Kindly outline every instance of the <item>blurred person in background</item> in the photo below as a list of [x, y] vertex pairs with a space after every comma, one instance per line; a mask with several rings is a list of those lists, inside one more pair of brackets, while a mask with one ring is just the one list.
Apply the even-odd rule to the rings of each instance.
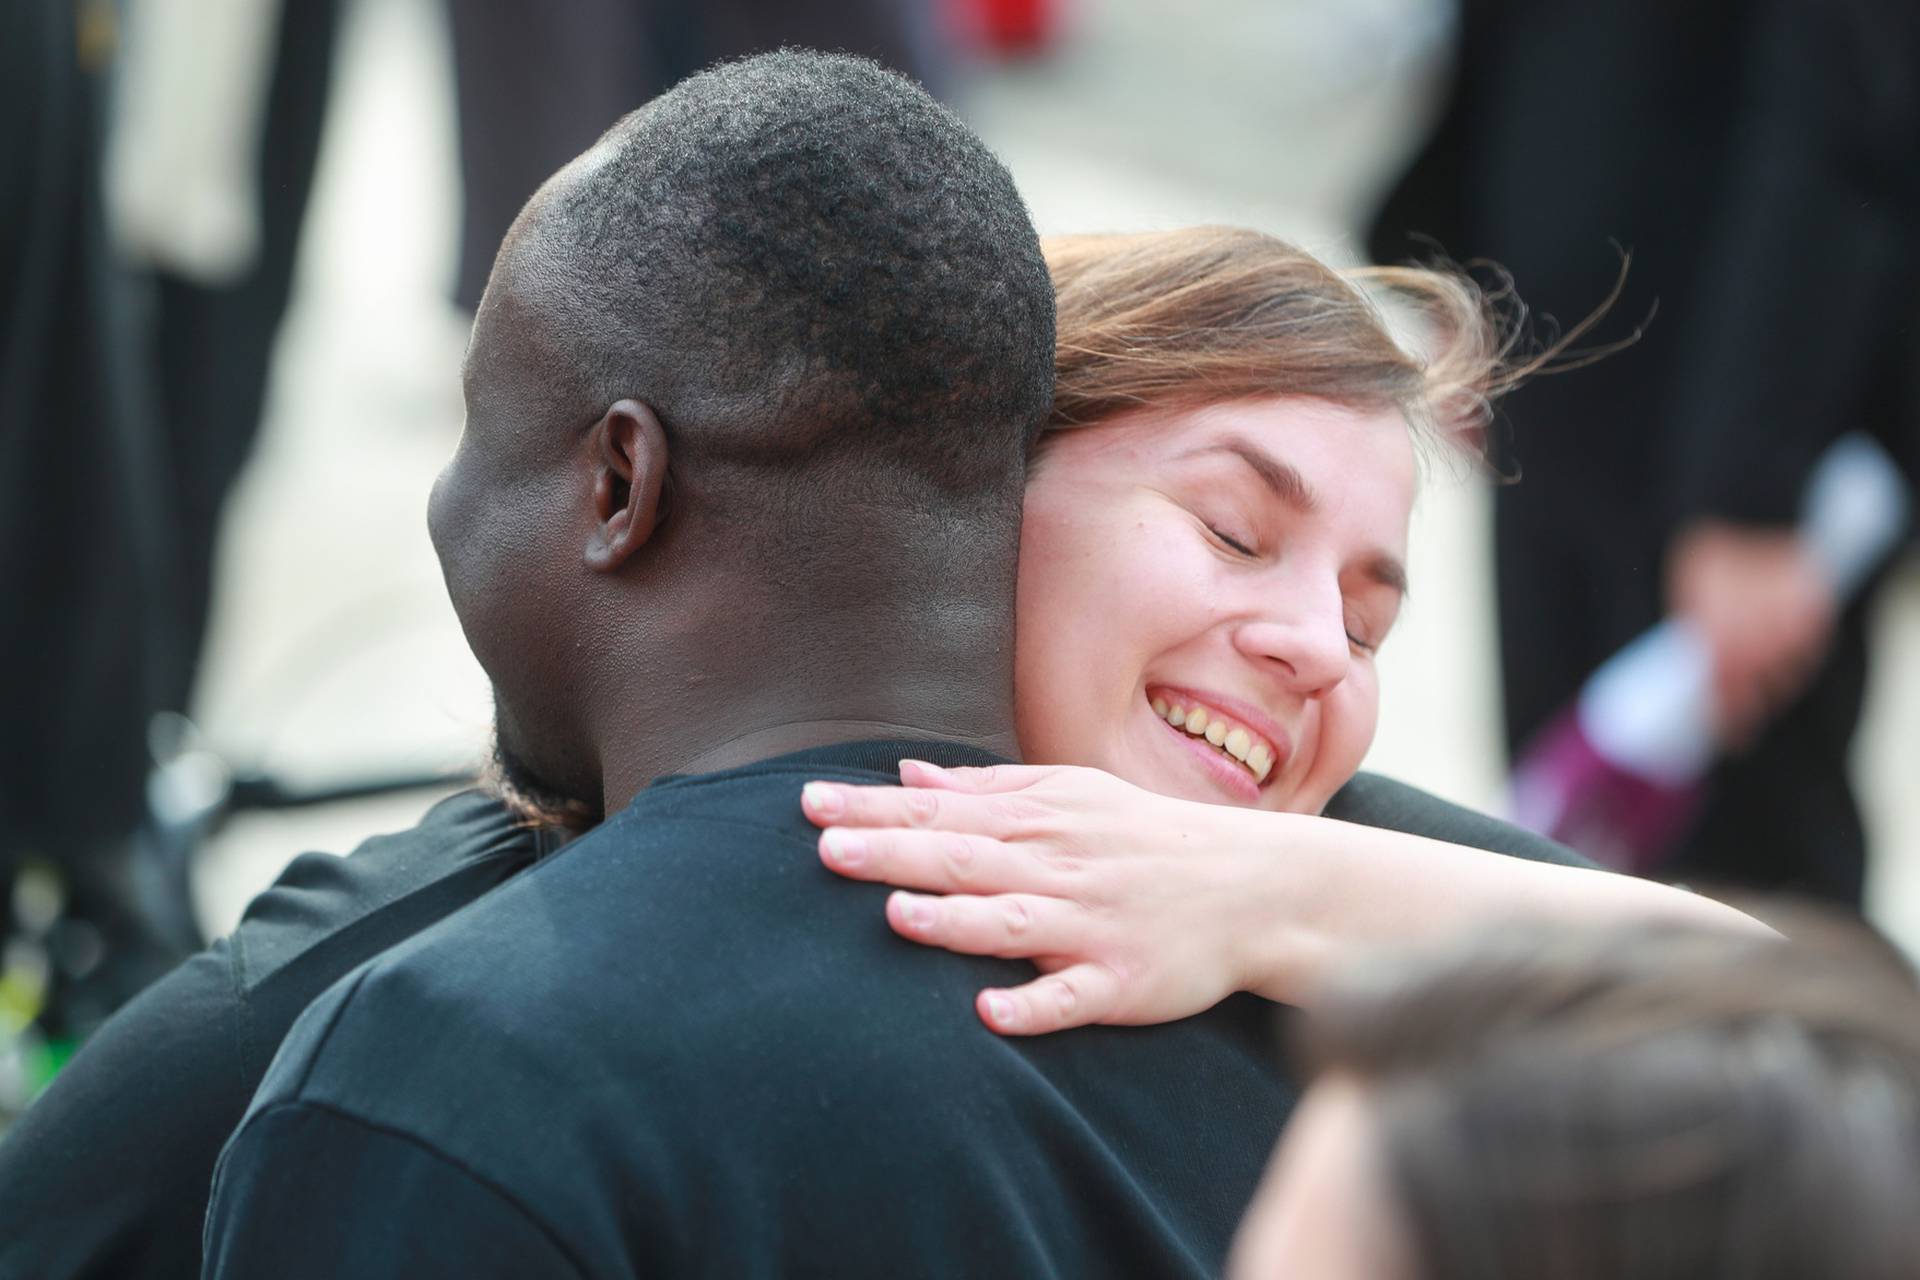
[[1242, 1227], [1229, 1274], [1240, 1280], [1748, 1280], [1908, 1280], [1920, 1256], [1920, 993], [1904, 960], [1864, 931], [1812, 916], [1775, 916], [1796, 940], [1779, 942], [1669, 928], [1515, 929], [1501, 935], [1385, 953], [1334, 976], [1300, 1029], [1317, 1072]]
[[184, 954], [147, 919], [131, 850], [144, 814], [148, 718], [169, 702], [186, 656], [178, 594], [182, 559], [166, 444], [134, 279], [110, 248], [100, 165], [105, 146], [107, 82], [118, 36], [112, 5], [71, 0], [21, 0], [0, 15], [0, 253], [0, 612], [0, 941], [0, 1117], [46, 1065], [47, 1050], [28, 1052], [41, 1033], [67, 1045]]
[[1670, 870], [1689, 879], [1795, 890], [1858, 907], [1864, 882], [1865, 838], [1846, 772], [1867, 671], [1862, 607], [1843, 608], [1793, 531], [1803, 486], [1816, 458], [1842, 433], [1864, 428], [1911, 465], [1920, 422], [1913, 301], [1920, 284], [1920, 10], [1899, 0], [1724, 0], [1679, 6], [1643, 0], [1597, 7], [1554, 0], [1465, 0], [1454, 92], [1435, 133], [1377, 217], [1369, 247], [1381, 262], [1432, 254], [1497, 260], [1537, 311], [1583, 316], [1614, 287], [1621, 248], [1632, 257], [1620, 299], [1588, 338], [1617, 341], [1658, 308], [1639, 340], [1576, 375], [1532, 383], [1508, 401], [1512, 467], [1525, 479], [1496, 491], [1496, 558], [1507, 742], [1518, 753], [1570, 704], [1590, 673], [1624, 644], [1672, 613], [1707, 636], [1716, 674], [1717, 729], [1729, 752], [1710, 780], [1705, 805]]
[[561, 6], [534, 0], [449, 1], [448, 8], [455, 69], [463, 206], [456, 300], [469, 310], [477, 306], [501, 239], [531, 194], [553, 171], [593, 142], [611, 120], [717, 60], [790, 45], [844, 51], [867, 56], [910, 76], [938, 97], [946, 96], [950, 54], [935, 0], [572, 0]]
[[167, 494], [181, 552], [180, 600], [181, 659], [161, 705], [187, 710], [212, 606], [215, 553], [222, 515], [260, 429], [276, 339], [292, 298], [295, 266], [316, 170], [332, 81], [343, 0], [131, 0], [126, 6], [106, 175], [114, 241], [129, 269], [141, 272], [147, 289], [152, 364], [169, 467]]
[[274, 335], [286, 304], [325, 102], [338, 0], [264, 0], [243, 4], [31, 0], [9, 8], [3, 53], [11, 129], [6, 144], [6, 326], [0, 421], [7, 435], [0, 588], [13, 603], [0, 634], [6, 714], [0, 736], [0, 811], [7, 817], [0, 882], [25, 865], [27, 878], [1, 931], [18, 935], [12, 956], [45, 955], [32, 974], [10, 965], [15, 1009], [26, 989], [56, 1056], [201, 942], [188, 896], [184, 852], [148, 801], [157, 713], [187, 710], [207, 622], [219, 517], [259, 425]]

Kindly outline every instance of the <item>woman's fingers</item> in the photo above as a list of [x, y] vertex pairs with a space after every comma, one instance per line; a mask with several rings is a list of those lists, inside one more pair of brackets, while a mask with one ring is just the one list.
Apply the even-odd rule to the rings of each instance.
[[1085, 954], [1093, 928], [1085, 910], [1066, 900], [1031, 894], [1013, 893], [986, 896], [955, 894], [937, 897], [897, 891], [888, 898], [885, 915], [895, 931], [908, 939], [960, 953], [1012, 959]]
[[956, 832], [906, 829], [860, 829], [835, 826], [822, 832], [819, 842], [820, 858], [828, 868], [851, 879], [887, 883], [903, 888], [942, 893], [963, 892], [997, 894], [1023, 891], [1054, 894], [1066, 888], [1064, 879], [1055, 866], [989, 837]]
[[802, 787], [802, 811], [817, 826], [929, 829], [992, 836], [1011, 835], [1022, 820], [1019, 798], [980, 795], [931, 788], [873, 786], [814, 781]]
[[999, 765], [975, 768], [943, 769], [925, 762], [902, 760], [902, 777], [912, 785], [893, 787], [811, 780], [802, 789], [802, 811], [817, 826], [926, 829], [975, 834], [1006, 840], [1038, 839], [1056, 853], [1067, 853], [1077, 834], [1094, 831], [1133, 796], [1133, 789], [1096, 770], [1059, 766]]
[[1056, 770], [1051, 766], [997, 765], [992, 766], [945, 768], [915, 759], [902, 759], [899, 764], [900, 777], [908, 787], [932, 788], [972, 794], [992, 794], [1023, 790], [1041, 781]]
[[[889, 897], [886, 912], [890, 925], [905, 938], [956, 952], [1010, 958], [1086, 956], [1094, 944], [1095, 923], [1081, 907], [1061, 899], [1024, 894], [926, 896], [898, 891]], [[994, 1031], [1008, 1035], [1035, 1035], [1110, 1020], [1123, 996], [1123, 977], [1109, 964], [1081, 960], [1016, 988], [982, 990], [975, 1003], [980, 1017]]]
[[908, 758], [900, 763], [903, 787], [846, 784], [820, 781], [807, 783], [802, 792], [803, 809], [818, 825], [954, 826], [1027, 812], [1017, 801], [1004, 800], [969, 803], [971, 797], [1003, 797], [1032, 788], [1061, 770], [1051, 766], [1002, 765], [948, 769]]
[[976, 1001], [976, 1011], [989, 1028], [1003, 1035], [1036, 1035], [1110, 1020], [1120, 1001], [1122, 982], [1119, 974], [1107, 965], [1091, 962], [1076, 964], [1012, 989], [989, 989], [981, 992]]

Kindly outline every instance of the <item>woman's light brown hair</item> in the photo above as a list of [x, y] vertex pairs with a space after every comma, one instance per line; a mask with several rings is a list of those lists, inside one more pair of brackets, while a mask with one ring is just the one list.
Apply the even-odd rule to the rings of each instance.
[[[1048, 431], [1089, 425], [1142, 406], [1189, 408], [1244, 398], [1290, 396], [1317, 398], [1369, 413], [1397, 408], [1419, 433], [1458, 443], [1474, 441], [1495, 397], [1560, 356], [1585, 323], [1543, 353], [1517, 361], [1522, 315], [1496, 312], [1509, 293], [1486, 294], [1465, 274], [1448, 269], [1373, 267], [1342, 273], [1283, 240], [1252, 229], [1192, 226], [1173, 231], [1052, 237], [1043, 242], [1057, 298], [1056, 389]], [[1390, 296], [1410, 306], [1427, 331], [1429, 354], [1416, 354], [1397, 342], [1374, 295]]]

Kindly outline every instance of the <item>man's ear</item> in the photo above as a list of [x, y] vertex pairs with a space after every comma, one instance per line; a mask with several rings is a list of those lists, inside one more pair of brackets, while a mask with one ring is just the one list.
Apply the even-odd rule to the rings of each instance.
[[615, 571], [648, 540], [666, 515], [668, 448], [665, 433], [655, 413], [646, 404], [631, 399], [615, 402], [592, 428], [589, 445], [594, 455], [593, 492], [595, 522], [583, 555], [588, 567], [600, 571]]

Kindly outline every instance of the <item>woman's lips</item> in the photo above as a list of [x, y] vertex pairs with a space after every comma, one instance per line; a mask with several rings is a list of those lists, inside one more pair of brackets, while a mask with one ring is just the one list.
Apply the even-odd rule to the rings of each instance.
[[1169, 727], [1211, 748], [1245, 770], [1256, 785], [1264, 785], [1284, 764], [1291, 747], [1283, 730], [1261, 711], [1235, 699], [1172, 686], [1149, 686], [1146, 693], [1152, 711]]
[[1157, 715], [1154, 719], [1171, 739], [1170, 748], [1190, 760], [1209, 781], [1233, 803], [1249, 806], [1259, 804], [1260, 786], [1244, 765], [1233, 760], [1202, 738], [1194, 738]]

